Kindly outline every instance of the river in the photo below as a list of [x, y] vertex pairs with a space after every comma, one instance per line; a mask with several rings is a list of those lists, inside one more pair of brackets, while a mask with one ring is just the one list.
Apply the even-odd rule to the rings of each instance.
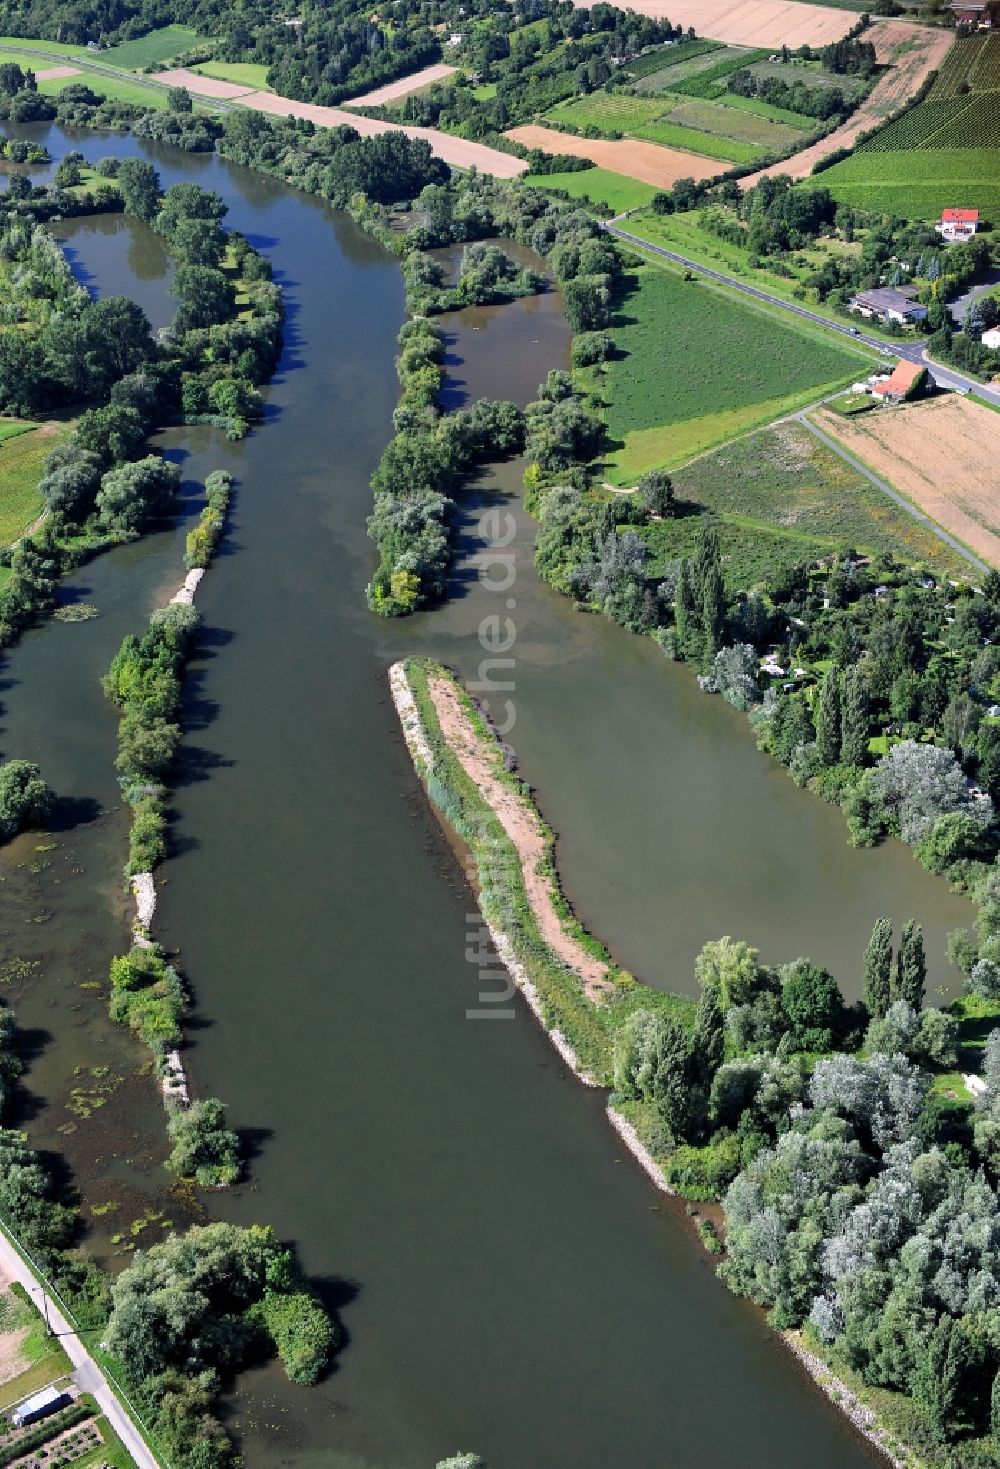
[[[485, 615], [512, 618], [514, 745], [560, 839], [560, 861], [570, 898], [619, 958], [652, 983], [691, 990], [693, 954], [722, 931], [755, 940], [770, 960], [810, 952], [856, 993], [861, 951], [876, 913], [921, 917], [939, 981], [943, 933], [971, 913], [895, 844], [868, 854], [847, 848], [841, 816], [801, 791], [754, 748], [742, 716], [704, 695], [652, 645], [574, 609], [538, 582], [530, 565], [531, 524], [516, 504], [517, 465], [490, 470], [469, 499], [454, 599], [442, 610], [393, 625], [371, 618], [361, 595], [374, 559], [364, 531], [369, 475], [388, 436], [397, 387], [391, 363], [403, 305], [398, 265], [342, 216], [272, 180], [196, 155], [38, 128], [53, 150], [150, 156], [168, 183], [188, 177], [222, 191], [233, 223], [271, 256], [287, 295], [288, 341], [263, 430], [236, 447], [203, 429], [163, 436], [190, 483], [226, 466], [240, 482], [227, 541], [199, 596], [206, 629], [186, 692], [184, 755], [158, 932], [179, 947], [198, 1002], [187, 1049], [199, 1092], [224, 1098], [254, 1153], [251, 1183], [208, 1202], [212, 1215], [273, 1223], [339, 1310], [350, 1339], [334, 1373], [316, 1390], [291, 1388], [272, 1366], [247, 1375], [229, 1407], [250, 1468], [425, 1469], [446, 1454], [473, 1447], [497, 1469], [804, 1463], [819, 1469], [861, 1469], [871, 1455], [794, 1367], [756, 1312], [724, 1291], [680, 1211], [656, 1196], [603, 1122], [601, 1097], [572, 1083], [523, 1006], [500, 1024], [468, 1018], [483, 981], [465, 953], [479, 932], [469, 892], [415, 782], [385, 686], [385, 666], [403, 652], [432, 651], [474, 679], [484, 654], [476, 634]], [[32, 630], [5, 662], [2, 754], [36, 758], [62, 799], [53, 839], [21, 838], [2, 854], [5, 910], [1, 980], [34, 1044], [25, 1119], [37, 1143], [65, 1152], [83, 1191], [96, 1248], [111, 1257], [123, 1226], [137, 1217], [140, 1243], [195, 1213], [162, 1172], [162, 1115], [139, 1048], [107, 1022], [101, 984], [109, 955], [123, 944], [125, 906], [118, 882], [126, 830], [113, 777], [114, 721], [98, 682], [116, 647], [180, 581], [183, 534], [198, 506], [192, 489], [170, 528], [99, 558], [68, 581], [65, 595], [95, 603], [99, 618]], [[564, 364], [568, 341], [553, 295], [449, 322], [452, 391], [530, 398], [546, 368]], [[127, 289], [154, 308], [170, 281], [143, 253], [157, 244], [92, 228], [69, 228], [75, 260], [97, 290]], [[480, 568], [482, 510], [511, 506], [514, 560]]]

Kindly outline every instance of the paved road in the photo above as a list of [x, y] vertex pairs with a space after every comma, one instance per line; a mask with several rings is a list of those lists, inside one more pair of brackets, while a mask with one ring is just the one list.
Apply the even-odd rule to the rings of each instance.
[[890, 358], [903, 358], [926, 365], [933, 379], [938, 385], [973, 394], [1000, 407], [1000, 389], [984, 385], [957, 372], [930, 362], [926, 357], [926, 341], [922, 339], [907, 340], [890, 345], [881, 339], [804, 307], [794, 304], [741, 280], [692, 261], [679, 254], [648, 242], [621, 228], [612, 221], [604, 226], [607, 231], [626, 242], [663, 258], [723, 285], [869, 347]]
[[94, 1397], [139, 1469], [159, 1469], [158, 1463], [107, 1382], [102, 1372], [54, 1300], [43, 1288], [4, 1233], [0, 1230], [0, 1269], [23, 1286], [39, 1309], [44, 1312], [46, 1299], [48, 1320], [75, 1369], [75, 1378], [80, 1388]]
[[[130, 82], [137, 86], [143, 86], [166, 92], [172, 91], [171, 85], [157, 82], [147, 75], [132, 76], [118, 68], [114, 68], [92, 60], [87, 56], [75, 56], [70, 54], [25, 47], [10, 43], [0, 43], [0, 52], [28, 54], [63, 65], [70, 65], [80, 68], [82, 72], [89, 70], [119, 81]], [[223, 111], [233, 111], [232, 105], [218, 99], [200, 96], [199, 100]]]

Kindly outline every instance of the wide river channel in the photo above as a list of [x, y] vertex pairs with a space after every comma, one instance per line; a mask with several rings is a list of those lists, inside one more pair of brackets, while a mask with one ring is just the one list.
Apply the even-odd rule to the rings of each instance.
[[[272, 1223], [340, 1312], [349, 1339], [334, 1372], [315, 1390], [295, 1389], [272, 1366], [245, 1377], [229, 1408], [250, 1468], [427, 1469], [446, 1454], [474, 1448], [496, 1469], [719, 1469], [807, 1464], [813, 1469], [862, 1469], [871, 1453], [798, 1371], [757, 1312], [721, 1287], [681, 1211], [655, 1193], [602, 1120], [603, 1097], [572, 1082], [524, 1007], [484, 1020], [474, 904], [459, 867], [421, 798], [387, 693], [385, 667], [406, 652], [430, 652], [478, 679], [483, 618], [509, 618], [514, 640], [504, 678], [520, 765], [557, 833], [564, 885], [583, 918], [634, 973], [658, 986], [693, 990], [693, 959], [704, 940], [728, 933], [754, 941], [770, 961], [811, 954], [856, 995], [862, 949], [878, 913], [923, 921], [935, 985], [948, 983], [943, 935], [973, 914], [894, 843], [870, 853], [850, 850], [842, 820], [756, 751], [742, 715], [699, 692], [690, 671], [667, 664], [656, 646], [575, 610], [539, 583], [531, 566], [532, 524], [517, 501], [520, 465], [500, 466], [471, 491], [454, 597], [443, 610], [393, 625], [367, 614], [369, 476], [392, 429], [394, 339], [404, 315], [399, 265], [341, 215], [275, 181], [199, 156], [37, 127], [53, 152], [150, 156], [167, 184], [188, 177], [222, 192], [234, 224], [270, 255], [287, 296], [287, 345], [262, 429], [235, 447], [208, 429], [169, 433], [162, 443], [181, 462], [188, 489], [174, 526], [95, 560], [67, 582], [63, 597], [95, 604], [99, 617], [32, 630], [4, 663], [1, 754], [36, 759], [61, 798], [52, 838], [24, 837], [4, 851], [0, 981], [32, 1043], [24, 1119], [36, 1143], [69, 1157], [98, 1253], [113, 1260], [129, 1233], [149, 1244], [165, 1221], [199, 1217], [200, 1206], [168, 1187], [162, 1115], [141, 1049], [105, 1019], [107, 960], [127, 942], [120, 878], [126, 827], [113, 774], [115, 720], [98, 684], [124, 632], [138, 630], [182, 580], [183, 536], [198, 508], [198, 483], [212, 467], [229, 467], [240, 482], [227, 544], [198, 594], [205, 632], [188, 687], [174, 855], [162, 875], [158, 936], [179, 948], [198, 1002], [186, 1053], [198, 1092], [223, 1098], [254, 1152], [250, 1183], [204, 1202], [209, 1216]], [[450, 402], [484, 394], [529, 400], [548, 368], [565, 365], [569, 337], [552, 295], [451, 321]], [[64, 226], [75, 268], [96, 292], [135, 294], [159, 326], [169, 317], [169, 263], [155, 237], [120, 220]]]

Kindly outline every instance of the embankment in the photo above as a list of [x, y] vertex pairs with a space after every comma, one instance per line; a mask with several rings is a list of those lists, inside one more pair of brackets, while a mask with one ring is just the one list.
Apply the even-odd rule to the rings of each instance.
[[[480, 908], [498, 956], [566, 1064], [586, 1086], [609, 1085], [614, 1032], [633, 1008], [659, 996], [617, 968], [601, 945], [579, 925], [561, 891], [554, 861], [554, 837], [540, 815], [528, 789], [513, 771], [510, 755], [454, 674], [430, 659], [409, 659], [390, 666], [389, 687], [413, 764], [440, 819], [459, 835], [472, 854]], [[779, 1337], [832, 1403], [896, 1469], [903, 1469], [905, 1448], [879, 1424], [877, 1413], [819, 1357], [806, 1348], [799, 1333], [786, 1331]], [[609, 1104], [605, 1115], [623, 1143], [659, 1190], [672, 1194], [661, 1167], [629, 1118]]]

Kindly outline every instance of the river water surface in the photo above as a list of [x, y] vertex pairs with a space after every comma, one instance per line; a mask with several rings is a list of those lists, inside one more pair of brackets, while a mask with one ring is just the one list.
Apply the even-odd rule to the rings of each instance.
[[[274, 1224], [341, 1312], [350, 1340], [329, 1380], [310, 1392], [289, 1386], [272, 1366], [246, 1377], [231, 1409], [250, 1466], [419, 1469], [460, 1448], [477, 1449], [495, 1469], [607, 1469], [611, 1465], [860, 1468], [870, 1455], [799, 1373], [755, 1312], [722, 1289], [680, 1214], [656, 1195], [602, 1122], [602, 1098], [573, 1084], [523, 1006], [505, 1021], [470, 1019], [482, 981], [465, 952], [478, 936], [470, 894], [420, 795], [386, 690], [385, 666], [404, 652], [433, 652], [476, 679], [483, 617], [512, 619], [513, 744], [559, 837], [565, 887], [584, 918], [634, 972], [660, 986], [692, 989], [692, 959], [703, 941], [727, 932], [756, 941], [770, 960], [811, 953], [856, 994], [860, 954], [878, 912], [923, 920], [936, 979], [944, 981], [943, 933], [972, 914], [895, 844], [867, 854], [847, 848], [842, 820], [755, 751], [744, 721], [646, 643], [574, 609], [538, 582], [530, 565], [531, 526], [515, 499], [519, 465], [490, 470], [471, 494], [454, 598], [442, 611], [387, 625], [366, 613], [368, 478], [388, 437], [397, 389], [391, 359], [403, 308], [398, 266], [346, 219], [274, 181], [204, 158], [146, 148], [167, 184], [185, 176], [221, 190], [232, 222], [270, 255], [287, 294], [288, 342], [262, 431], [235, 447], [202, 430], [165, 437], [190, 486], [174, 525], [88, 565], [65, 588], [100, 608], [95, 621], [35, 629], [6, 662], [1, 752], [36, 758], [63, 801], [52, 839], [23, 838], [4, 854], [4, 983], [36, 1045], [27, 1120], [36, 1141], [67, 1153], [90, 1209], [96, 1247], [114, 1253], [117, 1222], [138, 1218], [140, 1242], [193, 1213], [162, 1173], [162, 1117], [140, 1050], [105, 1021], [106, 960], [124, 941], [124, 822], [113, 777], [115, 721], [98, 683], [116, 647], [180, 581], [183, 532], [197, 508], [196, 485], [212, 467], [229, 467], [240, 482], [227, 544], [199, 594], [206, 632], [188, 686], [175, 856], [163, 873], [159, 934], [179, 947], [198, 1002], [188, 1053], [198, 1091], [224, 1098], [255, 1152], [251, 1184], [208, 1201], [211, 1214]], [[530, 398], [547, 368], [564, 365], [569, 339], [554, 295], [449, 321], [451, 393]], [[170, 282], [156, 243], [92, 227], [68, 227], [75, 263], [98, 292], [126, 289], [156, 311]], [[482, 510], [511, 507], [513, 562], [483, 561]], [[63, 135], [41, 128], [53, 152], [138, 153], [133, 140]]]

